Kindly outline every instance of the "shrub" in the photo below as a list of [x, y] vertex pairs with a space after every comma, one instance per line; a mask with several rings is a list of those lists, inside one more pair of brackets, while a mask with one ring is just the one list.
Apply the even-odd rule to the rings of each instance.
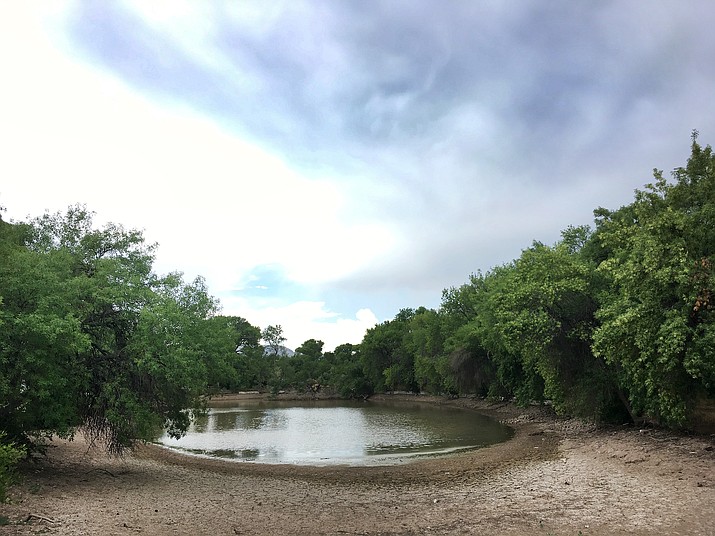
[[0, 431], [0, 503], [6, 502], [7, 496], [7, 490], [16, 480], [15, 468], [17, 464], [26, 454], [24, 447], [19, 447], [12, 443], [5, 443], [5, 434]]

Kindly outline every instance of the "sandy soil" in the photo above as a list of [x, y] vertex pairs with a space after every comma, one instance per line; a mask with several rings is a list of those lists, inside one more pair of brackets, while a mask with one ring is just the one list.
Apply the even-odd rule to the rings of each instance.
[[188, 457], [150, 444], [119, 460], [90, 448], [79, 438], [72, 442], [58, 441], [45, 460], [24, 470], [24, 483], [13, 490], [10, 504], [0, 505], [0, 513], [10, 519], [10, 525], [0, 526], [0, 534], [362, 534], [599, 535], [627, 534], [715, 535], [715, 437], [691, 437], [627, 427], [602, 429], [558, 418], [539, 408], [524, 409], [463, 399], [441, 403], [468, 406], [506, 422], [516, 429], [515, 437], [506, 443], [467, 453], [400, 466], [376, 468], [309, 468], [244, 464]]

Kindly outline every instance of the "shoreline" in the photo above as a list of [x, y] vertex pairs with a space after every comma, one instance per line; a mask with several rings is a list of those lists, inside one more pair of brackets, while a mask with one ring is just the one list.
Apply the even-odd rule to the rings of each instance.
[[549, 535], [672, 534], [715, 535], [712, 518], [715, 501], [715, 437], [680, 436], [657, 430], [640, 431], [629, 427], [601, 428], [552, 415], [548, 407], [519, 408], [507, 403], [495, 404], [476, 399], [446, 399], [408, 395], [387, 395], [388, 401], [404, 396], [411, 401], [470, 409], [504, 422], [515, 430], [514, 437], [505, 442], [471, 451], [393, 466], [371, 467], [307, 467], [245, 463], [191, 457], [154, 445], [145, 445], [122, 458], [113, 458], [96, 449], [88, 449], [81, 436], [72, 441], [56, 441], [45, 460], [23, 468], [25, 482], [11, 491], [11, 504], [0, 505], [0, 512], [11, 524], [0, 527], [1, 534], [348, 534], [379, 535], [524, 534]]

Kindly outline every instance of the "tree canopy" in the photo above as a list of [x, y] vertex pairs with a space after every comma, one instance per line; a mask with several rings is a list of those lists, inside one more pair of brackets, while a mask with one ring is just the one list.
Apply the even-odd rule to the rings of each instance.
[[192, 412], [200, 410], [205, 393], [217, 370], [228, 369], [236, 355], [235, 325], [217, 322], [218, 305], [200, 277], [187, 284], [177, 272], [160, 277], [152, 271], [154, 245], [146, 244], [141, 233], [111, 223], [98, 230], [93, 227], [93, 214], [81, 206], [73, 206], [64, 214], [46, 214], [25, 224], [13, 225], [0, 221], [0, 391], [0, 426], [9, 439], [27, 443], [44, 435], [71, 436], [80, 425], [92, 440], [104, 440], [110, 451], [118, 452], [140, 440], [150, 440], [164, 427], [173, 435], [180, 435], [187, 428]]

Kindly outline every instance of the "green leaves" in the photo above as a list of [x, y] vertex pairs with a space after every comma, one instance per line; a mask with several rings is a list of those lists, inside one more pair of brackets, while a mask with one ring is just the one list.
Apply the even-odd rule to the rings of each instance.
[[702, 149], [694, 138], [691, 157], [686, 167], [674, 170], [675, 183], [669, 183], [656, 171], [656, 181], [637, 193], [634, 203], [614, 213], [601, 214], [597, 233], [598, 239], [611, 253], [598, 269], [610, 283], [610, 288], [601, 295], [601, 306], [598, 313], [601, 325], [594, 333], [595, 352], [623, 371], [623, 388], [629, 392], [634, 408], [648, 418], [672, 425], [684, 425], [696, 396], [709, 390], [712, 383], [712, 357], [710, 333], [713, 318], [709, 301], [712, 277], [711, 259], [715, 245], [715, 227], [711, 225], [715, 211], [715, 162], [710, 147]]
[[0, 222], [0, 295], [4, 299], [0, 312], [0, 361], [3, 370], [0, 379], [0, 421], [2, 429], [17, 439], [56, 434], [71, 435], [80, 424], [90, 438], [105, 441], [109, 450], [118, 452], [140, 440], [151, 440], [165, 427], [177, 435], [187, 428], [192, 408], [200, 410], [207, 387], [208, 368], [219, 370], [236, 355], [236, 334], [227, 324], [224, 330], [211, 323], [218, 310], [218, 302], [208, 294], [205, 282], [200, 277], [188, 285], [177, 272], [161, 278], [152, 273], [153, 246], [146, 246], [140, 231], [127, 231], [114, 223], [95, 230], [91, 213], [81, 206], [70, 207], [66, 214], [45, 215], [20, 228]]
[[7, 442], [5, 434], [0, 431], [0, 505], [6, 501], [8, 487], [16, 482], [15, 466], [26, 454], [25, 448], [17, 446], [11, 442]]

